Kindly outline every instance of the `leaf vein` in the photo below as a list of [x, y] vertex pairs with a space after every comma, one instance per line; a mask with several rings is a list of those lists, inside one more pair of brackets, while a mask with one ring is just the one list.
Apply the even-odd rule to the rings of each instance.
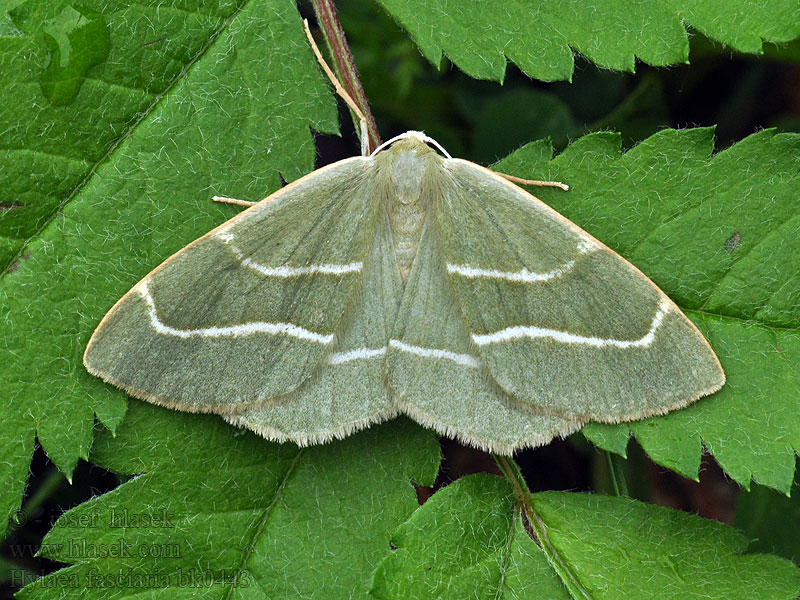
[[289, 465], [283, 479], [276, 490], [272, 500], [264, 511], [264, 516], [256, 527], [255, 531], [250, 542], [245, 550], [237, 576], [227, 589], [224, 600], [229, 600], [234, 592], [238, 587], [237, 582], [238, 578], [238, 574], [245, 570], [252, 554], [264, 528], [275, 507], [282, 496], [282, 493], [300, 458], [305, 452], [305, 448], [299, 448], [298, 452]]

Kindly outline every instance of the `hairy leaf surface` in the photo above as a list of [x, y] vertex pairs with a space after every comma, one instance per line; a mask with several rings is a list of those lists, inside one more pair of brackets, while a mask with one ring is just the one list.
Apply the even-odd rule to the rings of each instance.
[[390, 532], [407, 518], [418, 505], [413, 483], [432, 485], [439, 466], [439, 449], [435, 436], [406, 420], [371, 429], [340, 442], [300, 450], [295, 444], [272, 444], [250, 433], [241, 433], [216, 418], [196, 416], [189, 421], [180, 413], [135, 402], [115, 438], [106, 432], [98, 437], [91, 458], [108, 469], [138, 475], [110, 493], [86, 502], [62, 516], [43, 542], [42, 555], [72, 565], [34, 583], [19, 595], [23, 598], [134, 598], [146, 593], [179, 597], [200, 593], [205, 598], [343, 598], [366, 593], [370, 573], [382, 556]]
[[466, 476], [437, 493], [391, 536], [392, 550], [375, 571], [372, 592], [376, 598], [491, 598], [613, 599], [653, 597], [655, 589], [659, 598], [760, 598], [773, 600], [794, 598], [800, 590], [800, 571], [791, 562], [764, 554], [743, 554], [748, 542], [743, 535], [728, 526], [684, 513], [623, 498], [574, 493], [550, 492], [531, 494], [528, 516], [539, 546], [526, 531], [510, 485], [504, 480], [490, 475]]
[[636, 58], [654, 67], [688, 61], [689, 47], [687, 25], [740, 52], [762, 53], [763, 41], [787, 42], [800, 36], [800, 5], [794, 0], [778, 0], [770, 2], [703, 0], [698, 2], [646, 0], [601, 0], [588, 4], [580, 0], [551, 0], [533, 3], [505, 0], [488, 4], [479, 0], [469, 0], [453, 3], [446, 0], [378, 0], [388, 12], [407, 29], [427, 58], [438, 66], [444, 53], [460, 68], [473, 77], [503, 81], [507, 61], [512, 61], [530, 76], [543, 80], [571, 79], [574, 63], [573, 53], [577, 51], [602, 67], [633, 72]]

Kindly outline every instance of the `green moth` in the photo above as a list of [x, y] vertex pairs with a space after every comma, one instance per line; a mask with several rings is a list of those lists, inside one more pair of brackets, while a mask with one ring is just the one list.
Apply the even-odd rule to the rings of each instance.
[[588, 421], [614, 423], [667, 413], [719, 389], [726, 380], [719, 361], [702, 335], [671, 300], [635, 267], [533, 196], [492, 171], [465, 160], [453, 159], [425, 134], [408, 131], [371, 154], [338, 161], [295, 181], [193, 242], [160, 265], [117, 302], [95, 330], [83, 357], [87, 370], [138, 398], [179, 410], [216, 413], [267, 438], [305, 445], [327, 441], [403, 413], [443, 434], [498, 453], [541, 444], [574, 431]]

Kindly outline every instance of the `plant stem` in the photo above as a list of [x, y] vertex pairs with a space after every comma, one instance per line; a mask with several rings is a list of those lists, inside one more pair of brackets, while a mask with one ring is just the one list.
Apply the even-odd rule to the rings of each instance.
[[[375, 120], [372, 114], [342, 28], [340, 23], [332, 0], [314, 0], [312, 2], [317, 20], [325, 38], [326, 44], [333, 59], [334, 68], [342, 84], [366, 117], [368, 140], [366, 146], [370, 152], [380, 145], [381, 141]], [[358, 131], [358, 118], [353, 118]]]
[[526, 502], [530, 491], [518, 466], [514, 460], [506, 456], [495, 454], [491, 454], [503, 474], [507, 478], [513, 489], [518, 502], [521, 504]]
[[607, 451], [605, 451], [606, 458], [611, 480], [613, 490], [615, 496], [621, 496], [628, 497], [629, 493], [624, 473], [618, 457]]
[[516, 462], [512, 458], [492, 453], [493, 457], [498, 466], [511, 485], [517, 501], [517, 507], [527, 521], [526, 529], [531, 536], [547, 557], [550, 563], [561, 579], [573, 597], [589, 600], [590, 596], [566, 561], [549, 538], [546, 524], [534, 508], [531, 501], [531, 493]]

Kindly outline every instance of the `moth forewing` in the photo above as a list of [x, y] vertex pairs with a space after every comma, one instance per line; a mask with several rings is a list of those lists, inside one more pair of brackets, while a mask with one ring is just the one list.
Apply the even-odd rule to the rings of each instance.
[[[375, 214], [370, 178], [365, 176], [373, 162], [360, 157], [344, 160], [303, 177], [200, 238], [165, 261], [142, 280], [112, 308], [95, 331], [83, 358], [89, 371], [122, 388], [135, 397], [181, 410], [228, 413], [271, 402], [272, 398], [288, 394], [312, 375], [334, 346], [336, 330], [356, 292], [374, 228]], [[348, 243], [331, 244], [331, 239], [343, 239]]]

